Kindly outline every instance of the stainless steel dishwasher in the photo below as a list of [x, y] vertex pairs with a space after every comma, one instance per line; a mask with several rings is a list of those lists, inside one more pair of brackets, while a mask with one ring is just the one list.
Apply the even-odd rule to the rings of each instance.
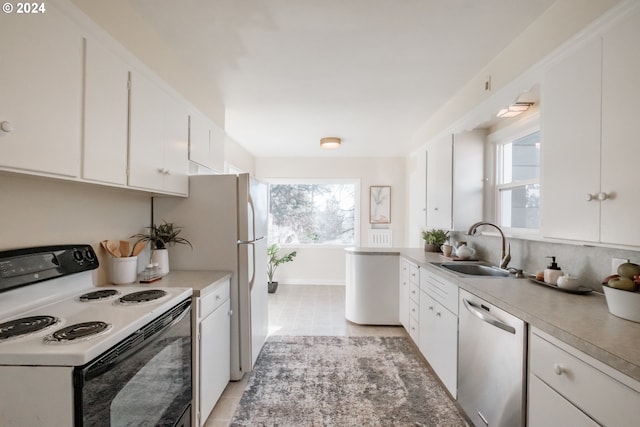
[[525, 368], [526, 326], [522, 320], [461, 289], [460, 294], [459, 325], [458, 392], [458, 402], [476, 427], [525, 426]]

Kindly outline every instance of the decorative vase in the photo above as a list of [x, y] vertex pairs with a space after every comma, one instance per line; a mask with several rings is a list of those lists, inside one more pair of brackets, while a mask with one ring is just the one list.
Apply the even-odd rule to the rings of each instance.
[[425, 252], [440, 252], [440, 246], [435, 244], [428, 244], [426, 242], [424, 248]]
[[167, 249], [153, 249], [151, 256], [151, 263], [158, 264], [159, 273], [162, 277], [169, 273], [169, 262], [168, 253]]
[[268, 282], [268, 293], [275, 293], [277, 290], [278, 286], [278, 282], [276, 281], [272, 282]]

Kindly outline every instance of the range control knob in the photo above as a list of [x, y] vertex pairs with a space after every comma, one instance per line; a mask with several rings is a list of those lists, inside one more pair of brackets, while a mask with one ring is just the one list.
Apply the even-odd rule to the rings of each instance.
[[78, 250], [74, 250], [73, 255], [74, 260], [77, 262], [81, 262], [84, 258], [83, 253]]
[[84, 253], [86, 259], [90, 261], [96, 260], [95, 259], [95, 254], [91, 248], [87, 248], [89, 249], [86, 249], [85, 254]]

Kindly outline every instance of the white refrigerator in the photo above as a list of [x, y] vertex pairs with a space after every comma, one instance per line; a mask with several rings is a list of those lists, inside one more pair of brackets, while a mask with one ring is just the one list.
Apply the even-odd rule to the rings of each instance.
[[189, 198], [174, 198], [156, 197], [153, 201], [154, 224], [166, 221], [184, 227], [180, 235], [191, 242], [193, 250], [187, 245], [175, 245], [169, 249], [170, 269], [191, 270], [221, 270], [231, 272], [231, 380], [240, 380], [244, 374], [250, 372], [264, 344], [268, 333], [267, 286], [267, 185], [246, 174], [234, 175], [202, 175], [189, 177]]

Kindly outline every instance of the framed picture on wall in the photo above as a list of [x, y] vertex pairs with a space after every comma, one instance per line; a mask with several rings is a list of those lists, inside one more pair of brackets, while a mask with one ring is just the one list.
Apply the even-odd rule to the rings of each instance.
[[391, 224], [391, 186], [370, 186], [370, 224]]

